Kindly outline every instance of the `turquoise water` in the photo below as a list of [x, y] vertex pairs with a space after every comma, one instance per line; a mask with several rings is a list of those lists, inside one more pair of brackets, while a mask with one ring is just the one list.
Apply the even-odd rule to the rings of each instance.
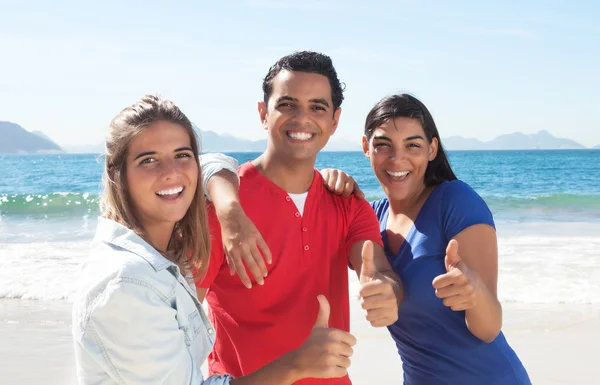
[[[600, 151], [514, 151], [450, 152], [450, 160], [457, 175], [476, 189], [486, 200], [493, 212], [498, 226], [499, 262], [499, 295], [501, 300], [528, 303], [600, 303], [600, 202]], [[90, 242], [95, 232], [101, 186], [102, 159], [94, 155], [64, 155], [28, 155], [0, 156], [0, 298], [47, 300], [68, 299], [73, 295], [80, 264], [88, 253]], [[354, 177], [371, 200], [383, 197], [366, 158], [358, 152], [339, 153], [320, 153], [317, 168], [331, 167], [343, 169]], [[237, 153], [232, 155], [242, 162], [255, 158], [257, 153]], [[354, 294], [358, 289], [357, 285], [350, 287]]]
[[[600, 220], [600, 151], [563, 151], [476, 151], [450, 152], [450, 160], [457, 176], [469, 184], [483, 196], [498, 219], [525, 221], [532, 220], [565, 221]], [[34, 216], [38, 215], [75, 216], [97, 213], [103, 159], [95, 155], [18, 155], [0, 157], [0, 216]], [[342, 169], [354, 177], [370, 200], [381, 198], [383, 194], [366, 158], [359, 152], [330, 152], [320, 154], [317, 164], [318, 169], [329, 167]], [[258, 153], [230, 153], [242, 163], [257, 157]]]

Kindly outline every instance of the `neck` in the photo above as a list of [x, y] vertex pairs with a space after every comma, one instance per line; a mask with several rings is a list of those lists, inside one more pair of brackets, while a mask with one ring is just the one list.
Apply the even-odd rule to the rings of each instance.
[[414, 214], [419, 211], [432, 189], [431, 187], [428, 187], [424, 184], [422, 184], [417, 191], [409, 196], [405, 199], [401, 200], [389, 200], [390, 211], [393, 216], [402, 215], [406, 215], [410, 216]]
[[296, 161], [288, 159], [280, 159], [273, 154], [267, 151], [251, 163], [268, 179], [288, 193], [303, 193], [309, 190], [314, 178], [314, 167], [315, 159], [303, 161]]
[[144, 225], [144, 230], [148, 238], [149, 243], [162, 254], [166, 253], [173, 231], [174, 227], [174, 223], [156, 223], [154, 224], [148, 224]]

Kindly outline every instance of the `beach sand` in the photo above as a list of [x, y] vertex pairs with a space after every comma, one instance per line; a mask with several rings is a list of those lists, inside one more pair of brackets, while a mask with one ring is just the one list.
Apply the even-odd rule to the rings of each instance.
[[[600, 305], [532, 305], [505, 303], [504, 308], [504, 332], [509, 342], [517, 352], [530, 374], [533, 384], [591, 385], [600, 383], [600, 366], [597, 362], [598, 353], [596, 345], [600, 340]], [[55, 385], [76, 384], [70, 330], [70, 305], [65, 301], [46, 301], [0, 300], [0, 367], [1, 383], [18, 385], [33, 384]], [[361, 385], [366, 384], [389, 385], [402, 383], [401, 363], [394, 345], [385, 328], [377, 329], [371, 327], [364, 318], [357, 300], [353, 300], [351, 314], [353, 332], [358, 340], [350, 371], [354, 384]]]

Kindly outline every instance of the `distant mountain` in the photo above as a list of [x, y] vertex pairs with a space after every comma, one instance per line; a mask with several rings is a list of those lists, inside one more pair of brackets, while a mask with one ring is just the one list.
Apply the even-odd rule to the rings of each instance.
[[450, 136], [452, 137], [442, 138], [442, 142], [445, 149], [452, 150], [475, 150], [482, 149], [486, 144], [474, 138], [466, 138], [459, 136]]
[[597, 145], [591, 148], [596, 149], [600, 149], [600, 144], [598, 145]]
[[449, 150], [521, 150], [544, 149], [584, 149], [586, 147], [570, 139], [556, 138], [547, 131], [543, 130], [535, 134], [514, 133], [501, 135], [488, 142], [482, 142], [476, 139], [470, 139], [456, 136], [442, 139], [445, 148]]
[[[249, 140], [232, 136], [228, 134], [219, 134], [215, 132], [207, 130], [201, 130], [194, 124], [194, 128], [199, 135], [202, 152], [261, 152], [266, 149], [267, 139], [255, 140]], [[325, 148], [325, 151], [361, 151], [360, 141], [355, 142], [333, 137]], [[104, 143], [88, 145], [68, 145], [64, 146], [65, 150], [70, 153], [104, 153]]]
[[[501, 135], [490, 141], [484, 142], [474, 138], [467, 138], [459, 136], [452, 136], [441, 139], [446, 150], [521, 150], [544, 149], [583, 149], [587, 147], [569, 139], [557, 138], [546, 131], [541, 131], [535, 134], [514, 133]], [[261, 152], [266, 149], [267, 139], [251, 140], [240, 138], [227, 134], [219, 134], [213, 131], [200, 129], [194, 126], [201, 140], [201, 147], [203, 152]], [[339, 139], [333, 136], [324, 151], [362, 151], [360, 140], [352, 141], [344, 139]], [[67, 153], [104, 153], [104, 142], [99, 144], [62, 146]], [[30, 133], [22, 129], [27, 134], [43, 141], [49, 146], [47, 151], [60, 151], [60, 147], [49, 138], [41, 132]], [[7, 141], [2, 141], [0, 145], [0, 153], [7, 152], [1, 148]], [[18, 125], [6, 122], [0, 122], [0, 124], [11, 124], [20, 128]], [[600, 149], [600, 144], [592, 148]]]
[[60, 153], [64, 152], [62, 148], [44, 135], [40, 133], [33, 133], [26, 130], [17, 124], [5, 121], [0, 121], [0, 154], [18, 154], [41, 153]]
[[31, 131], [31, 133], [36, 135], [51, 142], [60, 147], [54, 140], [41, 131]]

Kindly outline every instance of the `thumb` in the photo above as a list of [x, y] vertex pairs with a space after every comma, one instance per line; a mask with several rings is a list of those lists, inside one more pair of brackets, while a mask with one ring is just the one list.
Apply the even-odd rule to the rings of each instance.
[[461, 262], [461, 259], [458, 253], [458, 242], [454, 239], [452, 239], [449, 243], [446, 250], [445, 264], [448, 272], [450, 269], [454, 267]]
[[327, 299], [324, 295], [318, 295], [317, 298], [319, 302], [319, 310], [315, 324], [313, 328], [327, 328], [329, 320], [330, 314], [330, 307], [329, 303]]
[[361, 275], [360, 273], [361, 278], [361, 282], [363, 282], [363, 278], [366, 279], [370, 279], [374, 277], [377, 271], [374, 264], [374, 245], [372, 241], [365, 241], [362, 248], [362, 260]]

